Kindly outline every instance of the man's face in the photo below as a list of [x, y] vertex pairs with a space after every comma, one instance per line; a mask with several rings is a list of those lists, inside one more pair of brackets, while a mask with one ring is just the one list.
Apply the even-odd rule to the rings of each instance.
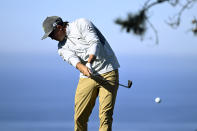
[[62, 27], [64, 26], [58, 25], [57, 24], [57, 28], [48, 36], [53, 40], [59, 41], [63, 41], [66, 35], [66, 28]]

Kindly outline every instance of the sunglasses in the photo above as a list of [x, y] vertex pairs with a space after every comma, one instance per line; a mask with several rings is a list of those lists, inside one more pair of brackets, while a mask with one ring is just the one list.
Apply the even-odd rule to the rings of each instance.
[[49, 35], [49, 37], [54, 38], [55, 34], [55, 31], [57, 27], [57, 25], [63, 25], [63, 22], [61, 18], [58, 18], [53, 25], [53, 30]]
[[50, 38], [53, 38], [55, 35], [55, 30], [56, 28], [53, 29], [53, 30], [49, 35]]

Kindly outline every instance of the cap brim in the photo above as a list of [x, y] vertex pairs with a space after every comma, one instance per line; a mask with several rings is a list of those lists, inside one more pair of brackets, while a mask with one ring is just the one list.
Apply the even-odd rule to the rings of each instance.
[[44, 36], [40, 39], [42, 40], [48, 37], [49, 35], [52, 31], [45, 33]]

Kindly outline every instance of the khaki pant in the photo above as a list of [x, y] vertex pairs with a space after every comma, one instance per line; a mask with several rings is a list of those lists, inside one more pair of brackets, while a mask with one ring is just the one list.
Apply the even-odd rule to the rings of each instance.
[[115, 101], [118, 88], [119, 77], [118, 70], [116, 70], [109, 72], [105, 73], [100, 76], [107, 80], [110, 80], [110, 82], [102, 81], [104, 80], [94, 78], [94, 80], [90, 78], [80, 78], [76, 92], [75, 99], [75, 117], [74, 115], [75, 123], [75, 131], [87, 131], [87, 123], [90, 115], [95, 104], [95, 102], [98, 95], [99, 97], [99, 110], [100, 126], [99, 131], [111, 131], [112, 129], [112, 124], [113, 118], [112, 118]]

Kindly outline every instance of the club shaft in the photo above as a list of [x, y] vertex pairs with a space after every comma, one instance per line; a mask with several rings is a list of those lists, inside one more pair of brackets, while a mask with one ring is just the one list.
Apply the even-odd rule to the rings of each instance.
[[[129, 87], [120, 83], [118, 83], [118, 85], [124, 87], [129, 88]], [[104, 80], [106, 81], [113, 82], [109, 80], [108, 80]]]
[[[103, 81], [109, 82], [113, 82], [114, 81], [104, 79], [104, 78], [97, 76], [93, 76], [96, 78], [98, 78], [102, 80]], [[120, 83], [118, 83], [118, 85], [124, 87], [129, 88], [129, 87]]]

